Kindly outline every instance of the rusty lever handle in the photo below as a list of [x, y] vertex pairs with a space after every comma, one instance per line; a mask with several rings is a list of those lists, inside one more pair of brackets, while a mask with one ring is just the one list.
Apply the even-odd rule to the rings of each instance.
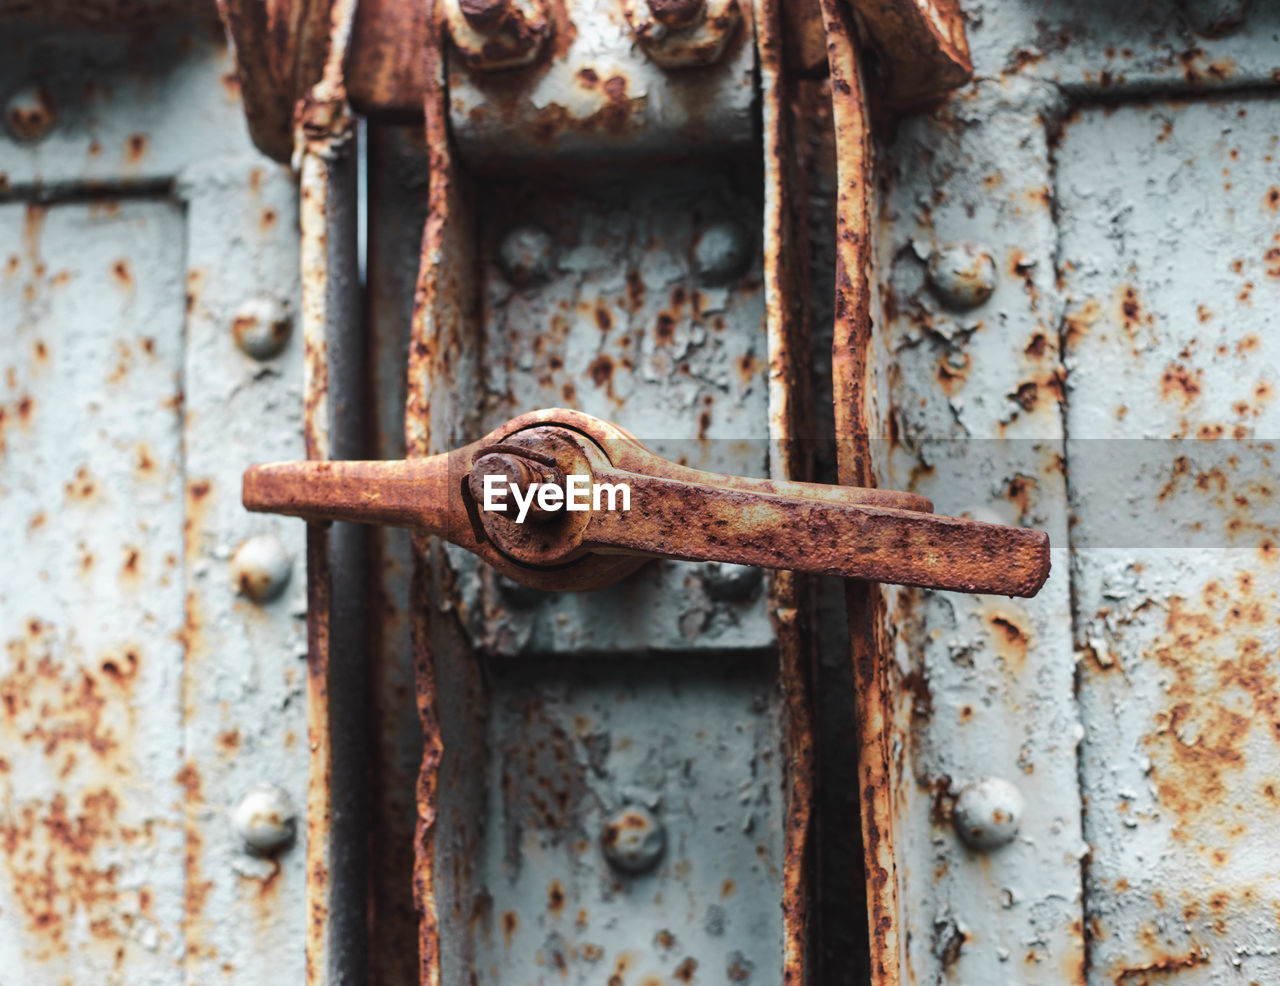
[[556, 409], [522, 415], [476, 443], [444, 455], [393, 462], [299, 462], [252, 466], [244, 475], [243, 502], [247, 509], [298, 516], [314, 522], [336, 520], [388, 524], [444, 538], [475, 553], [513, 579], [542, 588], [583, 589], [609, 585], [653, 557], [722, 561], [953, 590], [1031, 596], [1043, 585], [1049, 570], [1048, 537], [1043, 532], [934, 515], [929, 500], [910, 493], [731, 477], [694, 470], [656, 456], [623, 430], [579, 412]]

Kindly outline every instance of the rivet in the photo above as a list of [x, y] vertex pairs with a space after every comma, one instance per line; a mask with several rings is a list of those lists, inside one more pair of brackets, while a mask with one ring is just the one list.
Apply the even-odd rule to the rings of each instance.
[[1184, 17], [1194, 32], [1205, 38], [1220, 38], [1232, 33], [1243, 25], [1248, 12], [1249, 0], [1180, 0]]
[[292, 319], [286, 305], [275, 297], [257, 296], [247, 300], [237, 310], [232, 321], [232, 334], [239, 348], [248, 355], [258, 360], [266, 360], [279, 354], [287, 342], [292, 330]]
[[259, 535], [248, 539], [237, 548], [230, 561], [232, 581], [237, 593], [257, 603], [266, 603], [280, 595], [289, 579], [292, 561], [284, 547], [275, 537], [268, 535]]
[[710, 286], [722, 285], [742, 276], [751, 258], [753, 244], [751, 236], [740, 223], [730, 220], [714, 222], [701, 231], [693, 246], [693, 265], [695, 274], [701, 283]]
[[287, 793], [276, 785], [264, 783], [255, 786], [244, 795], [232, 811], [231, 820], [234, 828], [247, 850], [258, 855], [273, 855], [283, 850], [293, 842], [296, 836], [297, 821], [296, 812]]
[[719, 601], [742, 601], [748, 598], [762, 581], [763, 570], [757, 567], [725, 562], [705, 562], [701, 568], [701, 578], [709, 596]]
[[55, 121], [54, 109], [47, 91], [41, 86], [27, 83], [11, 92], [6, 101], [4, 111], [6, 125], [13, 137], [19, 141], [34, 142], [41, 140], [52, 128]]
[[605, 857], [612, 866], [629, 874], [640, 874], [654, 867], [663, 855], [666, 843], [666, 833], [661, 823], [650, 810], [642, 805], [631, 804], [616, 812], [606, 821], [601, 834], [601, 844]]
[[951, 308], [963, 311], [977, 307], [991, 297], [996, 285], [996, 268], [990, 253], [971, 242], [945, 245], [934, 252], [928, 260], [928, 281], [941, 301]]
[[505, 277], [509, 282], [519, 287], [524, 287], [544, 283], [550, 279], [554, 271], [555, 249], [551, 236], [542, 228], [532, 225], [523, 225], [512, 228], [505, 236], [499, 250], [498, 261]]
[[1008, 781], [994, 777], [985, 777], [964, 786], [956, 798], [953, 809], [953, 821], [960, 838], [973, 849], [992, 850], [1008, 844], [1016, 837], [1025, 808], [1025, 800], [1016, 787]]

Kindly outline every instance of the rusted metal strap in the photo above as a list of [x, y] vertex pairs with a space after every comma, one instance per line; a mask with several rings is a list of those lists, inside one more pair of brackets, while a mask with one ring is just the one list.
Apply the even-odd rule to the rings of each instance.
[[[873, 428], [870, 379], [873, 201], [873, 162], [865, 90], [849, 12], [841, 0], [821, 0], [827, 33], [838, 178], [835, 317], [833, 345], [833, 390], [839, 482], [866, 487], [875, 481], [869, 438]], [[901, 979], [899, 890], [894, 853], [894, 810], [895, 776], [891, 736], [892, 715], [883, 599], [878, 585], [851, 581], [845, 586], [859, 734], [858, 769], [866, 891], [871, 983], [875, 986], [897, 986]]]

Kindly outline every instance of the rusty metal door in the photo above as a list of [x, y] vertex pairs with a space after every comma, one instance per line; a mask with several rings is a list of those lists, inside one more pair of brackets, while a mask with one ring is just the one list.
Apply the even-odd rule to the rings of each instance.
[[[615, 3], [226, 2], [221, 29], [211, 6], [142, 6], [106, 31], [91, 4], [40, 13], [0, 4], [13, 43], [0, 75], [7, 131], [0, 145], [0, 307], [6, 375], [0, 430], [0, 511], [21, 550], [0, 575], [6, 650], [0, 657], [0, 983], [178, 983], [1028, 983], [1280, 982], [1274, 842], [1277, 521], [1269, 420], [1277, 364], [1267, 335], [1280, 275], [1279, 12], [1260, 2], [1046, 6], [1034, 0]], [[648, 481], [663, 505], [551, 548], [473, 512], [483, 471], [560, 468], [562, 455]]]

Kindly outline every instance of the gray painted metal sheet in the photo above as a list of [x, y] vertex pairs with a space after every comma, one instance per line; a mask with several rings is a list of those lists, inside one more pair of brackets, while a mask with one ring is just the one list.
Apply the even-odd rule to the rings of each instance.
[[1033, 0], [964, 0], [963, 6], [976, 76], [990, 78], [1015, 76], [1054, 83], [1083, 98], [1108, 97], [1145, 90], [1210, 90], [1274, 84], [1280, 69], [1280, 7], [1264, 0], [1159, 0], [1118, 4], [1105, 0], [1074, 0], [1070, 3], [1051, 4]]
[[[186, 909], [187, 983], [248, 982], [267, 976], [262, 959], [271, 955], [271, 974], [302, 982], [303, 854], [299, 845], [271, 857], [251, 853], [231, 823], [231, 811], [257, 784], [271, 784], [285, 792], [300, 824], [306, 799], [307, 744], [305, 726], [306, 582], [304, 529], [279, 518], [248, 514], [240, 505], [240, 475], [247, 463], [302, 456], [302, 344], [296, 320], [298, 291], [297, 191], [289, 171], [255, 156], [203, 162], [183, 173], [180, 190], [187, 206], [187, 317], [184, 354], [184, 409], [186, 656], [182, 671], [184, 785], [187, 793]], [[263, 360], [238, 347], [235, 334], [265, 330], [288, 333], [278, 354]], [[241, 580], [283, 582], [272, 598], [259, 602]], [[278, 552], [284, 569], [271, 568]]]
[[183, 307], [182, 216], [175, 203], [153, 200], [42, 206], [14, 203], [0, 207], [0, 239], [7, 247], [0, 291], [5, 398], [0, 490], [13, 555], [0, 570], [0, 601], [6, 646], [0, 661], [1, 730], [0, 813], [4, 858], [0, 874], [0, 979], [36, 983], [91, 978], [106, 983], [176, 984], [182, 980], [184, 884], [179, 690], [183, 657], [182, 336]]
[[1069, 391], [1067, 410], [1072, 507], [1078, 519], [1072, 537], [1081, 710], [1087, 729], [1081, 764], [1087, 837], [1092, 847], [1086, 874], [1092, 954], [1090, 982], [1145, 982], [1166, 970], [1181, 983], [1273, 982], [1277, 978], [1279, 884], [1275, 876], [1277, 773], [1277, 547], [1280, 537], [1275, 481], [1277, 355], [1272, 323], [1280, 297], [1280, 179], [1274, 159], [1280, 139], [1280, 105], [1268, 98], [1188, 103], [1163, 102], [1087, 111], [1069, 121], [1058, 156]]
[[[1074, 699], [1060, 402], [1059, 301], [1054, 268], [1056, 233], [1052, 211], [1050, 150], [1042, 119], [1058, 105], [1052, 88], [1017, 83], [978, 85], [933, 114], [905, 121], [878, 163], [887, 180], [878, 245], [882, 296], [882, 350], [892, 422], [878, 449], [888, 464], [881, 484], [925, 493], [942, 513], [1048, 529], [1054, 546], [1053, 573], [1036, 599], [1022, 600], [899, 589], [888, 592], [898, 690], [896, 745], [902, 761], [896, 850], [903, 901], [906, 978], [915, 982], [1059, 983], [1078, 979], [1084, 959], [1080, 882], [1081, 839], [1076, 764], [1080, 727]], [[974, 824], [999, 843], [997, 812], [1020, 815], [1015, 837], [988, 849], [971, 846]], [[967, 800], [997, 782], [978, 822], [964, 815]]]
[[[248, 855], [232, 821], [243, 794], [262, 780], [282, 785], [301, 810], [305, 759], [301, 532], [240, 510], [239, 473], [249, 461], [299, 454], [301, 346], [279, 327], [297, 310], [297, 231], [295, 182], [250, 148], [226, 51], [209, 27], [175, 24], [137, 36], [12, 32], [15, 53], [2, 68], [10, 106], [39, 90], [51, 111], [47, 128], [0, 141], [5, 194], [20, 200], [2, 206], [4, 271], [0, 276], [0, 325], [6, 370], [0, 512], [30, 563], [0, 572], [0, 611], [6, 637], [0, 819], [5, 834], [0, 872], [0, 982], [249, 983], [302, 978], [302, 868], [300, 847], [273, 861]], [[281, 595], [261, 605], [248, 598], [270, 581], [273, 557], [236, 555], [244, 540], [261, 533], [276, 534], [295, 567]], [[284, 343], [279, 355], [258, 359], [237, 344], [265, 351]]]

